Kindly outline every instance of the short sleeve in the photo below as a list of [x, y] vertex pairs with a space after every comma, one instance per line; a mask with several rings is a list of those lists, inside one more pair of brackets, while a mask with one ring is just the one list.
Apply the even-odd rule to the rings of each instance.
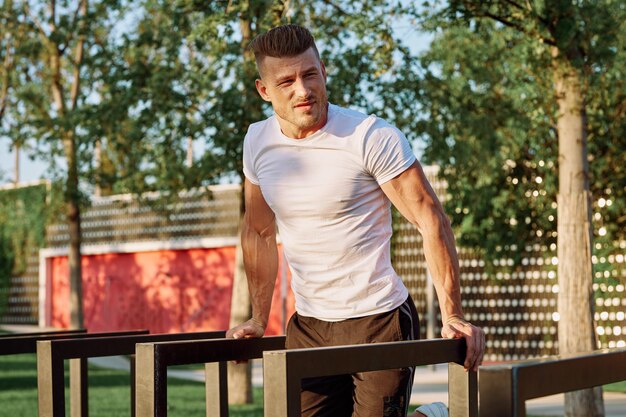
[[259, 186], [259, 181], [254, 168], [254, 158], [252, 146], [251, 142], [251, 138], [250, 129], [249, 129], [244, 139], [243, 150], [243, 172], [245, 177], [252, 183]]
[[378, 119], [371, 127], [366, 135], [364, 145], [364, 162], [367, 170], [377, 182], [378, 184], [382, 184], [392, 179], [406, 170], [415, 162], [416, 158], [406, 137], [396, 128], [390, 125], [382, 119]]

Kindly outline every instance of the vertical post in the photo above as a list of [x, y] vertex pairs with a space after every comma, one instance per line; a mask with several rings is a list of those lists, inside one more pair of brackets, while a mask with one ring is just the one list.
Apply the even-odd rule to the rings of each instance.
[[449, 387], [448, 391], [449, 395], [449, 401], [450, 417], [478, 417], [478, 394], [477, 373], [472, 371], [466, 372], [463, 366], [456, 363], [449, 363], [448, 377], [449, 381]]
[[136, 357], [133, 353], [129, 358], [130, 362], [130, 389], [131, 411], [131, 417], [135, 417], [136, 413], [136, 388], [135, 384], [136, 376]]
[[205, 379], [206, 401], [206, 417], [228, 417], [228, 394], [227, 371], [227, 362], [213, 362], [205, 364]]
[[38, 406], [39, 416], [46, 417], [61, 417], [65, 415], [64, 392], [64, 374], [63, 361], [59, 360], [54, 360], [51, 341], [37, 341], [37, 371], [38, 393]]
[[289, 369], [286, 351], [269, 351], [264, 353], [263, 358], [264, 386], [264, 417], [300, 417], [300, 397], [301, 381], [300, 376], [295, 373], [293, 369]]
[[136, 417], [153, 417], [156, 415], [155, 392], [155, 387], [156, 383], [155, 378], [155, 364], [154, 345], [141, 343], [136, 345], [136, 376], [135, 381], [136, 403]]
[[502, 416], [521, 417], [525, 417], [525, 402], [520, 400], [514, 386], [512, 369], [483, 369], [480, 370], [480, 397], [481, 399], [480, 412], [481, 417], [498, 417]]
[[87, 358], [69, 359], [70, 365], [70, 417], [88, 417], [88, 381]]

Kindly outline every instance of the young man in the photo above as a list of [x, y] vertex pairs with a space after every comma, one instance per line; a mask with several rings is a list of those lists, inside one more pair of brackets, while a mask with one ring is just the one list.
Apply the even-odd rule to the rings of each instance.
[[[442, 336], [448, 338], [466, 338], [468, 347], [465, 369], [476, 371], [482, 360], [484, 348], [484, 332], [462, 318], [457, 255], [449, 222], [403, 134], [381, 119], [329, 104], [326, 91], [326, 71], [309, 30], [298, 26], [288, 25], [275, 28], [253, 40], [250, 47], [254, 52], [260, 77], [255, 84], [262, 99], [271, 103], [275, 114], [266, 120], [251, 125], [244, 140], [244, 193], [246, 209], [242, 234], [244, 260], [252, 301], [252, 319], [228, 331], [228, 337], [262, 337], [267, 324], [277, 271], [276, 224], [280, 231], [285, 253], [292, 273], [292, 286], [296, 300], [296, 311], [287, 328], [287, 348], [294, 348], [409, 340], [419, 338], [418, 316], [408, 292], [390, 263], [391, 216], [389, 200], [423, 234], [426, 259], [436, 287], [444, 324]], [[307, 380], [302, 387], [302, 416], [406, 416], [414, 370], [409, 368]]]

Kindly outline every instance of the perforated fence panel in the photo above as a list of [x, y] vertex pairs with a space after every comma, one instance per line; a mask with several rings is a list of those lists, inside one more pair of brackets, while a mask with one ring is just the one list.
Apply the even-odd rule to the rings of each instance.
[[4, 300], [5, 304], [0, 315], [0, 323], [5, 324], [37, 324], [38, 320], [38, 289], [39, 281], [38, 274], [39, 264], [38, 253], [33, 253], [28, 259], [26, 271], [19, 276], [12, 276], [8, 288], [0, 288], [0, 300]]
[[[239, 220], [240, 186], [211, 186], [208, 191], [182, 193], [176, 203], [159, 205], [157, 198], [149, 196], [140, 201], [130, 196], [117, 196], [92, 199], [91, 207], [83, 211], [81, 224], [83, 244], [107, 244], [119, 242], [129, 242], [188, 239], [197, 238], [233, 236], [237, 234]], [[47, 247], [66, 247], [69, 240], [67, 224], [60, 223], [47, 227]]]
[[[486, 361], [512, 360], [558, 354], [558, 314], [557, 307], [558, 287], [556, 250], [540, 245], [528, 246], [519, 245], [524, 254], [521, 266], [514, 268], [512, 259], [500, 259], [488, 268], [479, 256], [466, 249], [458, 248], [463, 308], [466, 318], [485, 330], [487, 341]], [[616, 244], [611, 256], [593, 257], [594, 269], [594, 287], [596, 298], [595, 314], [598, 348], [626, 347], [626, 291], [626, 241]], [[421, 314], [421, 336], [426, 337], [429, 309], [427, 298], [429, 284], [421, 237], [415, 227], [399, 216], [394, 216], [393, 261], [397, 271], [405, 282]], [[439, 197], [445, 196], [445, 183], [436, 177], [436, 167], [425, 167], [425, 173]], [[434, 333], [439, 338], [441, 322], [436, 296], [433, 301], [436, 314]]]

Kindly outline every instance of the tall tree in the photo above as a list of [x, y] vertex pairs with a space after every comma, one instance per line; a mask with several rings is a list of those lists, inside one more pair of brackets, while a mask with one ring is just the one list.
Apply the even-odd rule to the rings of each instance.
[[[434, 47], [449, 49], [429, 56], [442, 65], [435, 70], [425, 70], [427, 86], [443, 86], [441, 91], [430, 91], [430, 121], [425, 122], [428, 132], [441, 147], [429, 150], [429, 155], [441, 163], [448, 174], [470, 173], [468, 177], [477, 181], [472, 188], [461, 176], [452, 175], [449, 182], [459, 194], [455, 204], [456, 214], [465, 229], [474, 231], [466, 239], [483, 248], [505, 246], [510, 254], [516, 251], [515, 242], [528, 242], [524, 237], [549, 243], [556, 236], [558, 249], [559, 303], [559, 346], [562, 354], [593, 350], [596, 346], [593, 318], [592, 264], [591, 260], [592, 242], [588, 139], [593, 129], [589, 119], [590, 107], [611, 109], [590, 86], [608, 81], [601, 73], [613, 68], [624, 11], [616, 1], [570, 3], [566, 1], [524, 2], [506, 1], [498, 2], [450, 1], [445, 7], [428, 11], [428, 26], [445, 29], [441, 37], [453, 42], [454, 48], [442, 41]], [[600, 389], [566, 395], [566, 412], [568, 416], [603, 416]], [[501, 224], [504, 235], [500, 243], [484, 234]], [[557, 211], [557, 230], [542, 238], [554, 217], [550, 210], [555, 207]], [[558, 185], [549, 174], [551, 166], [559, 166]], [[602, 179], [596, 179], [598, 187], [604, 182], [604, 190], [617, 191]], [[513, 202], [515, 193], [522, 196], [523, 207]], [[472, 195], [478, 202], [471, 204], [468, 191], [473, 188]], [[620, 93], [623, 102], [623, 87], [614, 83]], [[602, 143], [607, 134], [593, 138]], [[607, 145], [591, 145], [599, 151]], [[489, 243], [478, 243], [480, 235]], [[555, 205], [550, 202], [551, 193], [556, 199]], [[457, 93], [447, 97], [447, 90]]]
[[71, 295], [70, 306], [71, 326], [83, 327], [81, 277], [79, 179], [78, 175], [80, 134], [76, 121], [86, 96], [81, 83], [85, 82], [84, 66], [86, 55], [93, 43], [97, 19], [104, 20], [109, 6], [101, 5], [91, 8], [86, 0], [72, 3], [50, 1], [46, 4], [34, 2], [22, 2], [17, 7], [7, 4], [13, 13], [12, 25], [7, 28], [7, 37], [18, 40], [20, 34], [28, 33], [29, 37], [22, 37], [20, 44], [14, 44], [14, 65], [9, 79], [15, 83], [10, 86], [14, 89], [13, 106], [7, 117], [11, 119], [5, 131], [19, 144], [21, 138], [31, 134], [35, 137], [50, 141], [51, 146], [61, 150], [67, 169], [64, 183], [65, 211], [70, 236], [69, 261]]

